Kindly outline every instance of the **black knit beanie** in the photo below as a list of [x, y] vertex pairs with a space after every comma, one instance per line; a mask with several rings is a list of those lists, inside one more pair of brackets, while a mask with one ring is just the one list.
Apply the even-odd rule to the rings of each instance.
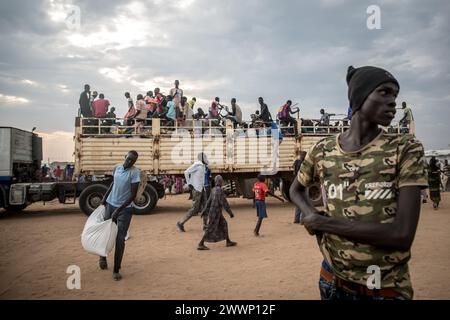
[[391, 73], [381, 68], [370, 66], [366, 66], [358, 68], [354, 68], [353, 66], [349, 66], [347, 72], [346, 80], [348, 85], [348, 96], [352, 110], [352, 114], [353, 114], [360, 109], [368, 96], [379, 86], [384, 83], [389, 82], [395, 83], [399, 87], [400, 87], [398, 82]]

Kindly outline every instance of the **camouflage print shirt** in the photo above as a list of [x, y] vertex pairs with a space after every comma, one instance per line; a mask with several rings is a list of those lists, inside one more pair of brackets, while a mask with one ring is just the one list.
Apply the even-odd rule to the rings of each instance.
[[[427, 186], [427, 177], [423, 145], [411, 134], [391, 135], [382, 131], [374, 140], [358, 151], [352, 152], [343, 151], [338, 142], [339, 136], [326, 137], [313, 146], [307, 155], [298, 174], [298, 180], [305, 187], [319, 180], [323, 190], [325, 210], [329, 216], [351, 220], [384, 223], [393, 223], [397, 210], [397, 200], [400, 188], [406, 186]], [[393, 288], [407, 298], [412, 298], [413, 294], [407, 262], [410, 258], [410, 251], [399, 251], [356, 242], [341, 236], [325, 233], [321, 242], [321, 252], [337, 276], [348, 281], [366, 285], [368, 277], [373, 274], [366, 270], [371, 264], [381, 267], [381, 288]]]

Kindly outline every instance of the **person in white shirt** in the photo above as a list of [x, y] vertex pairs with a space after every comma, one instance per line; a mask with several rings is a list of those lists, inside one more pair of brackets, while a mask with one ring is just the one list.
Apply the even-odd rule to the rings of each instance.
[[[207, 157], [205, 153], [200, 152], [197, 157], [198, 160], [193, 163], [184, 173], [187, 184], [192, 188], [192, 196], [193, 206], [177, 224], [178, 229], [183, 232], [185, 232], [184, 225], [190, 218], [198, 214], [202, 211], [207, 200], [206, 197], [206, 193], [204, 187], [205, 174], [208, 163]], [[205, 228], [207, 221], [207, 215], [203, 215], [203, 228]]]
[[180, 105], [181, 99], [183, 96], [183, 90], [179, 88], [179, 80], [175, 80], [174, 85], [176, 86], [170, 90], [170, 94], [173, 98], [173, 101], [176, 107], [179, 107]]

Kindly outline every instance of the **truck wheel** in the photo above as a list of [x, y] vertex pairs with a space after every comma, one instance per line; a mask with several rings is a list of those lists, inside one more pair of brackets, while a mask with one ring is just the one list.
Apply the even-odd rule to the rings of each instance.
[[104, 185], [100, 184], [95, 184], [89, 186], [82, 191], [79, 198], [79, 206], [82, 211], [88, 216], [100, 205], [100, 203], [108, 189], [108, 187]]
[[158, 199], [158, 194], [156, 190], [152, 185], [148, 184], [145, 189], [141, 196], [133, 201], [134, 213], [138, 215], [149, 214], [155, 207], [157, 203]]
[[0, 208], [6, 208], [6, 193], [2, 185], [0, 185]]
[[320, 184], [318, 183], [316, 183], [308, 187], [308, 195], [310, 199], [310, 200], [314, 206], [323, 206], [323, 202]]
[[15, 212], [19, 212], [23, 210], [27, 207], [27, 204], [22, 204], [24, 205], [10, 205], [4, 209], [6, 209], [6, 211]]
[[157, 182], [152, 181], [150, 184], [154, 187], [157, 192], [159, 199], [163, 198], [165, 195], [165, 190], [163, 185]]

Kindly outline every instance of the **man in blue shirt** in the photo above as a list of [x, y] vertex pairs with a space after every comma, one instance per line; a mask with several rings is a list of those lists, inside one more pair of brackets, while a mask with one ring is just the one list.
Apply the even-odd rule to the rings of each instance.
[[[116, 240], [115, 249], [113, 275], [113, 279], [117, 281], [121, 279], [120, 269], [125, 247], [125, 240], [132, 216], [132, 202], [135, 198], [137, 193], [140, 181], [140, 170], [133, 166], [138, 158], [138, 153], [133, 150], [126, 155], [124, 163], [115, 167], [113, 171], [113, 181], [102, 200], [102, 204], [106, 206], [105, 219], [113, 218], [111, 219], [118, 224], [118, 232]], [[99, 265], [102, 270], [107, 269], [107, 262], [106, 257], [100, 257]]]

